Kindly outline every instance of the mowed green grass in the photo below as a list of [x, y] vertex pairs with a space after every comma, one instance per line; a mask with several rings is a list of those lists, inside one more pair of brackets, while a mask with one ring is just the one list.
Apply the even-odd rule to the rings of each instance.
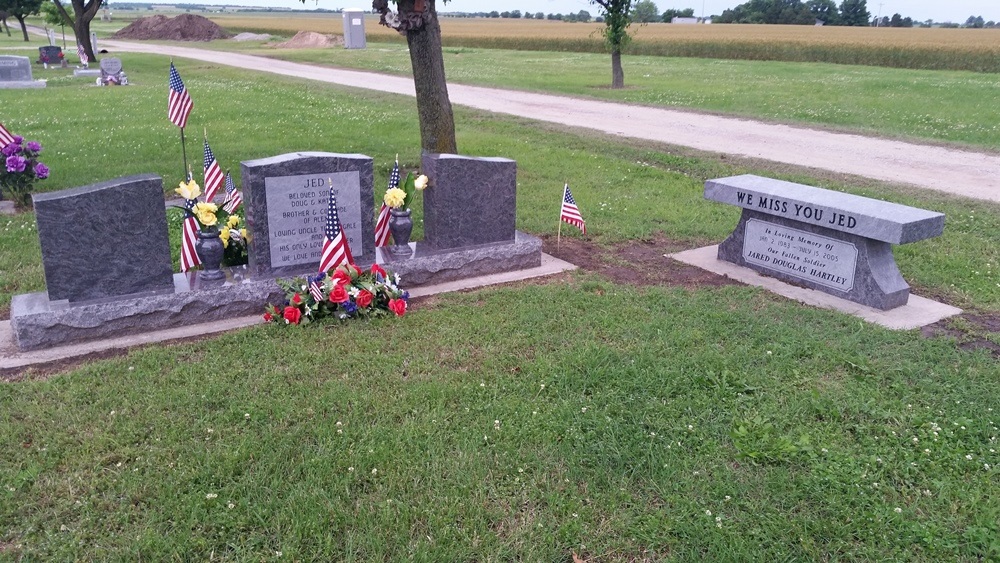
[[[197, 342], [149, 347], [53, 376], [0, 385], [0, 484], [0, 553], [23, 559], [426, 560], [603, 560], [970, 560], [999, 558], [996, 358], [985, 351], [965, 351], [952, 340], [884, 330], [849, 316], [804, 307], [752, 288], [631, 287], [580, 271], [540, 283], [446, 295], [416, 303], [406, 317], [299, 329], [265, 325]], [[518, 160], [518, 228], [541, 236], [554, 234], [562, 185], [568, 181], [588, 223], [588, 240], [614, 259], [613, 245], [667, 238], [672, 249], [718, 242], [736, 224], [737, 210], [702, 200], [704, 179], [758, 170], [556, 129], [528, 121], [458, 110], [458, 142], [462, 153]], [[222, 165], [304, 149], [374, 156], [379, 195], [397, 151], [406, 170], [419, 166], [418, 134], [413, 100], [176, 60], [194, 100], [187, 156], [200, 167], [200, 129], [205, 128]], [[132, 87], [96, 89], [83, 79], [55, 78], [44, 91], [5, 93], [4, 123], [15, 132], [43, 142], [53, 177], [39, 185], [49, 191], [134, 173], [161, 173], [169, 190], [182, 175], [178, 129], [165, 120], [167, 59], [125, 54]], [[917, 290], [994, 316], [1000, 309], [997, 274], [1000, 218], [997, 206], [869, 185], [844, 186], [801, 176], [783, 177], [943, 211], [949, 215], [945, 236], [896, 249], [901, 270]], [[43, 288], [33, 215], [26, 212], [0, 221], [0, 267], [4, 296]]]

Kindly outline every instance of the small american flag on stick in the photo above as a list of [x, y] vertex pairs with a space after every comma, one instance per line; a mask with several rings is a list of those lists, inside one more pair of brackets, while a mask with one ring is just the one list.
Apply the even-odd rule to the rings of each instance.
[[219, 189], [223, 184], [224, 177], [220, 167], [212, 151], [206, 138], [204, 142], [204, 156], [203, 160], [204, 170], [205, 201], [211, 203]]
[[193, 214], [193, 210], [196, 200], [192, 199], [185, 201], [185, 217], [183, 221], [182, 228], [181, 253], [180, 262], [181, 271], [186, 272], [202, 264], [196, 252], [195, 246], [198, 236], [198, 226], [197, 221]]
[[[383, 201], [380, 208], [376, 223], [375, 236], [375, 243], [376, 247], [383, 247], [387, 245], [390, 237], [389, 220], [390, 217], [389, 208]], [[398, 160], [397, 154], [394, 167], [390, 175], [388, 189], [397, 188], [399, 183], [400, 179]]]
[[344, 264], [353, 264], [354, 262], [347, 240], [342, 228], [339, 218], [334, 190], [331, 184], [328, 210], [325, 227], [323, 244], [319, 271], [324, 272]]
[[223, 208], [226, 212], [231, 214], [235, 212], [238, 207], [242, 202], [242, 195], [236, 188], [232, 178], [231, 174], [227, 172], [225, 178], [225, 189], [226, 197]]
[[309, 279], [309, 290], [310, 294], [316, 302], [321, 302], [325, 299], [322, 290], [322, 282], [326, 276], [325, 272], [321, 272], [316, 276], [311, 276]]
[[14, 142], [14, 137], [0, 122], [0, 148], [3, 148], [10, 144]]
[[185, 127], [189, 115], [193, 107], [193, 102], [188, 93], [172, 61], [170, 65], [169, 81], [168, 114], [169, 120], [177, 126], [181, 128]]
[[89, 59], [84, 48], [82, 44], [78, 43], [77, 48], [77, 53], [80, 61], [82, 65], [87, 66], [89, 61]]
[[583, 234], [586, 234], [585, 222], [582, 217], [567, 183], [564, 187], [564, 194], [561, 207], [560, 218], [561, 221], [575, 226], [579, 228]]

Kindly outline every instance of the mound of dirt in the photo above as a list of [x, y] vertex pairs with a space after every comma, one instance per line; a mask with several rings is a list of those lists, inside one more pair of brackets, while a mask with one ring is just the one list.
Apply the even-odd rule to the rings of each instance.
[[172, 18], [162, 15], [140, 18], [128, 26], [115, 33], [113, 37], [121, 39], [154, 40], [208, 41], [230, 37], [221, 27], [204, 17], [191, 14], [183, 14]]
[[276, 44], [275, 47], [280, 48], [317, 48], [328, 47], [338, 45], [343, 45], [343, 40], [342, 36], [331, 36], [309, 31], [300, 31], [291, 39], [285, 42]]

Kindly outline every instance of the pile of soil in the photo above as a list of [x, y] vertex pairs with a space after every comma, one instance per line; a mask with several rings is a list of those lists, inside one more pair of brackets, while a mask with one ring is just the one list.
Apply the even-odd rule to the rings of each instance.
[[245, 41], [263, 41], [271, 39], [271, 35], [266, 33], [262, 34], [257, 34], [246, 32], [244, 32], [232, 37], [232, 40], [240, 42]]
[[229, 38], [228, 34], [218, 25], [204, 17], [191, 14], [184, 14], [171, 18], [161, 15], [140, 18], [128, 26], [115, 33], [113, 37], [119, 39], [154, 40], [205, 41]]
[[309, 31], [300, 31], [291, 39], [285, 42], [276, 44], [275, 47], [280, 48], [319, 48], [339, 45], [343, 45], [343, 40], [342, 36], [331, 36]]

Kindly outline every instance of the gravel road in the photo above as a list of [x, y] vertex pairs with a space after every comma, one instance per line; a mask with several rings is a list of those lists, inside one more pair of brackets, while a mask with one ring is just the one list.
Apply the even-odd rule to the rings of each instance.
[[[577, 98], [453, 84], [449, 84], [449, 94], [453, 104], [576, 127], [587, 128], [614, 135], [690, 147], [698, 150], [760, 159], [925, 188], [977, 199], [1000, 202], [1000, 154], [913, 143], [735, 118]], [[113, 52], [136, 52], [160, 54], [355, 87], [414, 96], [412, 79], [375, 73], [325, 68], [236, 53], [102, 39], [101, 46]]]

